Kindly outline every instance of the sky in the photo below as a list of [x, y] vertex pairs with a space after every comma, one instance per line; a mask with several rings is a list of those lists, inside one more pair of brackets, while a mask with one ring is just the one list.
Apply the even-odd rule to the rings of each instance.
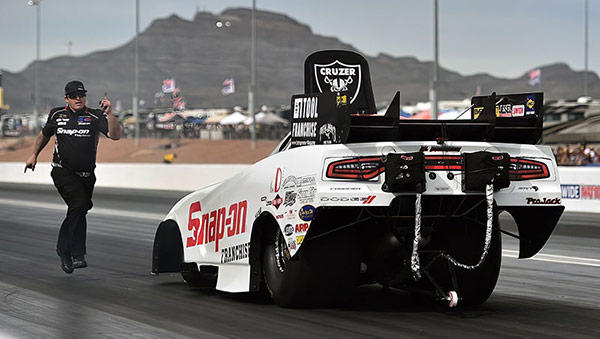
[[[439, 0], [439, 62], [441, 66], [464, 75], [487, 73], [498, 77], [515, 78], [539, 66], [564, 62], [577, 71], [585, 70], [585, 26], [584, 22], [585, 0]], [[382, 52], [396, 57], [413, 56], [422, 61], [432, 61], [434, 52], [434, 0], [350, 0], [340, 1], [318, 0], [256, 0], [257, 9], [283, 13], [309, 26], [315, 34], [336, 37], [372, 57]], [[40, 56], [42, 60], [62, 55], [81, 56], [95, 51], [115, 48], [133, 39], [135, 35], [135, 0], [40, 0]], [[0, 69], [15, 72], [22, 70], [36, 58], [36, 7], [28, 5], [28, 0], [0, 0]], [[217, 14], [230, 7], [252, 7], [252, 0], [140, 0], [140, 32], [144, 31], [153, 20], [175, 14], [190, 21], [199, 9]], [[600, 74], [600, 0], [589, 0], [589, 34], [588, 69]]]

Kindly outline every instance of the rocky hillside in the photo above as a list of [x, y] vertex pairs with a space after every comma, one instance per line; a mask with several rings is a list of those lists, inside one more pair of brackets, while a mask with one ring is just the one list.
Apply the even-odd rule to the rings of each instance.
[[[174, 77], [189, 107], [247, 106], [247, 91], [250, 80], [251, 9], [227, 9], [219, 15], [199, 11], [191, 22], [174, 16], [154, 21], [140, 36], [140, 97], [145, 103], [143, 107], [152, 107], [155, 93], [160, 91], [163, 78]], [[291, 94], [303, 92], [303, 64], [305, 57], [314, 51], [325, 49], [357, 49], [335, 38], [314, 34], [308, 26], [282, 14], [257, 11], [257, 75], [256, 104], [280, 105], [289, 103]], [[130, 108], [134, 78], [134, 38], [130, 42], [111, 50], [99, 51], [80, 57], [64, 56], [42, 61], [40, 65], [40, 107], [49, 107], [62, 104], [63, 86], [69, 79], [82, 79], [90, 92], [89, 101], [93, 103], [100, 99], [106, 90], [113, 101], [120, 100], [124, 109]], [[396, 90], [401, 90], [403, 103], [427, 100], [432, 63], [420, 61], [412, 57], [394, 57], [382, 54], [369, 58], [376, 101], [389, 101]], [[467, 76], [442, 68], [440, 72], [440, 99], [461, 99], [472, 96], [478, 86], [484, 94], [492, 91], [507, 92], [537, 90], [527, 85], [527, 74], [515, 79], [496, 78], [486, 74]], [[563, 63], [542, 67], [543, 87], [547, 99], [576, 98], [581, 94], [582, 72], [575, 72]], [[5, 103], [10, 104], [14, 113], [31, 111], [34, 85], [34, 64], [19, 73], [4, 72]], [[224, 79], [231, 76], [235, 77], [236, 93], [225, 97], [221, 95], [221, 85]], [[600, 82], [596, 74], [590, 74], [590, 94], [600, 97]], [[220, 28], [215, 24], [219, 21], [231, 23]]]

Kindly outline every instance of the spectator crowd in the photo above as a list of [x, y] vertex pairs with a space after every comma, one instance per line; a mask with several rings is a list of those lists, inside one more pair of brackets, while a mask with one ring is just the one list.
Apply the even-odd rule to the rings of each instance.
[[600, 166], [598, 152], [600, 149], [600, 145], [580, 144], [576, 145], [560, 145], [552, 146], [553, 151], [558, 165], [567, 166]]

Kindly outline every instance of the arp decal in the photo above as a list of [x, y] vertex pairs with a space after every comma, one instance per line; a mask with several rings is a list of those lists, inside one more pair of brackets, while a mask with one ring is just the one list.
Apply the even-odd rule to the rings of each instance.
[[559, 198], [540, 198], [542, 199], [536, 198], [531, 198], [527, 197], [526, 200], [527, 204], [561, 204], [561, 199]]
[[295, 233], [303, 233], [307, 231], [309, 226], [309, 224], [307, 223], [298, 223], [300, 224], [296, 224], [295, 229]]
[[220, 263], [227, 263], [244, 259], [248, 258], [249, 252], [250, 243], [245, 243], [243, 244], [236, 245], [229, 247], [225, 248], [221, 250], [221, 256]]
[[299, 218], [304, 221], [310, 221], [313, 219], [315, 212], [315, 207], [311, 205], [304, 205], [299, 209], [298, 214]]
[[228, 208], [224, 207], [202, 214], [199, 218], [194, 216], [196, 213], [201, 212], [201, 205], [199, 200], [190, 205], [189, 211], [188, 230], [191, 231], [191, 236], [187, 238], [186, 247], [190, 247], [200, 245], [206, 245], [215, 242], [215, 252], [219, 252], [219, 241], [226, 237], [231, 237], [246, 232], [247, 201], [246, 200], [231, 204]]

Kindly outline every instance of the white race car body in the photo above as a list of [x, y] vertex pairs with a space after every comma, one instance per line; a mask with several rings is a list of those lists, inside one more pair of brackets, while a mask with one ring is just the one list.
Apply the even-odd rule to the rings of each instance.
[[[360, 272], [364, 273], [366, 266], [377, 267], [376, 273], [366, 281], [412, 287], [405, 276], [410, 270], [408, 265], [399, 263], [394, 266], [404, 266], [404, 271], [380, 267], [391, 258], [408, 258], [407, 252], [413, 246], [413, 256], [427, 257], [413, 243], [421, 242], [421, 246], [431, 246], [425, 238], [440, 237], [439, 225], [425, 221], [464, 217], [481, 203], [465, 202], [465, 196], [480, 198], [486, 195], [482, 191], [465, 189], [466, 173], [476, 173], [481, 170], [469, 171], [465, 160], [469, 154], [488, 153], [497, 158], [510, 157], [510, 184], [496, 188], [493, 194], [493, 210], [497, 213], [504, 210], [512, 214], [517, 223], [521, 240], [520, 257], [530, 257], [539, 251], [548, 238], [562, 212], [560, 186], [556, 164], [550, 148], [546, 146], [488, 141], [439, 140], [435, 141], [393, 140], [348, 142], [323, 144], [294, 147], [294, 126], [291, 139], [284, 140], [273, 154], [229, 179], [189, 194], [174, 206], [159, 227], [155, 241], [153, 273], [180, 271], [187, 272], [187, 279], [201, 273], [216, 278], [216, 289], [230, 292], [258, 291], [265, 281], [265, 249], [271, 240], [266, 235], [276, 224], [284, 251], [275, 253], [275, 266], [284, 274], [284, 264], [303, 260], [297, 258], [307, 241], [356, 226], [361, 234], [336, 247], [340, 258], [354, 252], [368, 253], [355, 262], [361, 264]], [[391, 176], [391, 163], [386, 163], [388, 156], [423, 154], [424, 176], [418, 189], [392, 188], [385, 186], [403, 178], [402, 174]], [[425, 237], [421, 238], [413, 226], [420, 212], [412, 212], [416, 194], [423, 197]], [[277, 302], [284, 305], [297, 304], [280, 296], [267, 276], [267, 285]], [[379, 247], [390, 247], [392, 255], [370, 252]], [[369, 227], [390, 230], [373, 232], [383, 234], [371, 240]], [[338, 225], [333, 229], [313, 224], [320, 217], [327, 221], [321, 224]], [[483, 211], [470, 219], [480, 219], [481, 229], [485, 229]], [[492, 220], [488, 213], [488, 236], [491, 231]], [[428, 203], [440, 205], [426, 212]], [[393, 207], [407, 201], [411, 207]], [[420, 269], [412, 265], [412, 273], [416, 276]], [[440, 253], [452, 252], [445, 244]], [[480, 252], [483, 241], [473, 246]], [[389, 271], [391, 278], [379, 278]], [[486, 294], [473, 300], [487, 299]], [[363, 140], [376, 139], [367, 135]], [[463, 209], [463, 203], [473, 205]], [[433, 283], [439, 293], [442, 288]], [[508, 181], [509, 170], [504, 173]]]

